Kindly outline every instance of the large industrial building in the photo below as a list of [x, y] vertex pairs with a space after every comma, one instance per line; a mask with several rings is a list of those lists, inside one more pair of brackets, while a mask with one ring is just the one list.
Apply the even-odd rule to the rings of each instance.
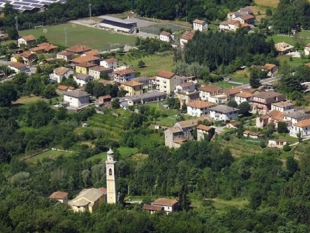
[[137, 32], [137, 23], [135, 22], [130, 21], [130, 19], [121, 19], [109, 16], [102, 16], [98, 17], [103, 19], [102, 22], [99, 23], [99, 27], [102, 28], [119, 32], [123, 32], [125, 33], [132, 34]]
[[28, 11], [39, 10], [43, 10], [48, 6], [53, 3], [59, 2], [64, 3], [67, 1], [65, 0], [0, 0], [0, 9], [3, 9], [6, 3], [7, 3], [11, 4], [14, 8], [15, 9], [21, 12]]

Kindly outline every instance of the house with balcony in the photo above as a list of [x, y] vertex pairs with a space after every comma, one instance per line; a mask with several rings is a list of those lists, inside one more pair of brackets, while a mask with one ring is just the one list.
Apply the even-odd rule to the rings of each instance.
[[185, 81], [175, 74], [175, 73], [163, 70], [161, 71], [159, 71], [156, 76], [156, 89], [160, 91], [160, 92], [164, 92], [168, 94], [172, 93], [175, 90], [176, 86], [184, 82]]
[[89, 69], [94, 67], [97, 66], [96, 64], [88, 62], [82, 62], [84, 63], [79, 63], [75, 65], [75, 69], [76, 73], [88, 74], [89, 73]]
[[54, 69], [52, 74], [49, 75], [50, 79], [54, 81], [54, 82], [61, 83], [63, 78], [67, 78], [71, 75], [73, 75], [73, 70], [69, 68], [65, 67], [59, 67]]
[[253, 111], [257, 111], [261, 113], [266, 113], [271, 110], [271, 104], [278, 102], [284, 101], [286, 99], [284, 95], [280, 93], [272, 91], [264, 91], [266, 92], [262, 92], [254, 94], [252, 98], [252, 107]]
[[299, 133], [301, 137], [309, 137], [310, 135], [310, 119], [304, 119], [306, 120], [302, 120], [292, 125], [292, 127], [290, 129], [290, 136], [294, 137], [298, 137], [298, 135]]
[[142, 83], [131, 80], [132, 81], [125, 82], [121, 84], [120, 89], [121, 89], [127, 92], [126, 95], [126, 96], [130, 96], [141, 95], [143, 92], [143, 85]]
[[210, 118], [215, 121], [230, 121], [235, 119], [238, 117], [238, 113], [239, 109], [231, 107], [224, 105], [219, 105], [217, 106], [212, 107], [209, 109], [210, 113]]
[[199, 117], [205, 115], [207, 115], [209, 113], [209, 109], [214, 106], [215, 106], [215, 104], [200, 100], [196, 100], [196, 101], [189, 102], [187, 105], [187, 114], [189, 114], [191, 116]]
[[125, 69], [121, 70], [115, 70], [114, 73], [114, 81], [120, 83], [127, 82], [133, 79], [134, 77], [135, 79], [135, 72], [132, 70], [128, 69]]
[[295, 111], [294, 107], [294, 103], [291, 101], [283, 101], [279, 102], [273, 103], [271, 105], [271, 110], [277, 110], [283, 113], [288, 113], [293, 112]]
[[199, 91], [199, 95], [201, 99], [201, 100], [208, 101], [210, 97], [218, 95], [223, 93], [223, 89], [219, 87], [215, 86], [207, 85], [208, 86], [203, 86], [198, 89]]
[[88, 69], [88, 74], [94, 78], [95, 80], [99, 80], [101, 77], [101, 75], [105, 73], [106, 74], [111, 74], [113, 71], [114, 70], [110, 69], [100, 66], [93, 66]]

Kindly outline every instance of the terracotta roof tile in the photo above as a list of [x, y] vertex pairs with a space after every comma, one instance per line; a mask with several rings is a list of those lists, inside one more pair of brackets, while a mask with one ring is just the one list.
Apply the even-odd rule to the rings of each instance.
[[199, 108], [197, 109], [205, 108], [209, 108], [213, 106], [215, 106], [215, 104], [208, 102], [200, 100], [194, 100], [196, 101], [192, 101], [187, 104], [187, 106], [189, 106], [193, 108]]
[[310, 126], [310, 119], [305, 119], [307, 120], [302, 120], [296, 123], [294, 126], [299, 127], [305, 127]]
[[194, 35], [194, 33], [190, 32], [185, 32], [181, 37], [181, 39], [186, 40], [188, 41], [193, 39]]
[[53, 193], [48, 197], [51, 199], [63, 199], [67, 197], [68, 195], [68, 193], [66, 192], [57, 191]]
[[127, 86], [134, 87], [139, 86], [143, 86], [143, 84], [142, 83], [131, 80], [131, 81], [126, 82], [122, 83], [122, 85]]
[[193, 23], [200, 24], [204, 24], [205, 22], [205, 21], [197, 19], [196, 18], [193, 22]]
[[253, 96], [253, 94], [246, 92], [242, 92], [235, 95], [235, 96], [243, 98], [249, 98]]
[[197, 129], [202, 129], [200, 130], [208, 131], [212, 129], [212, 127], [210, 126], [206, 126], [201, 124], [197, 126]]
[[65, 67], [59, 67], [54, 69], [54, 73], [58, 75], [62, 75], [68, 72], [70, 69]]
[[76, 45], [74, 46], [73, 46], [69, 48], [68, 48], [65, 50], [71, 52], [76, 53], [84, 53], [91, 50], [91, 48], [83, 45]]
[[223, 90], [222, 88], [216, 86], [206, 85], [208, 86], [203, 86], [199, 88], [200, 91], [209, 92], [219, 92]]
[[22, 37], [25, 41], [29, 42], [30, 41], [34, 41], [37, 39], [32, 35], [27, 35]]
[[171, 79], [174, 75], [175, 77], [175, 73], [163, 70], [162, 70], [158, 72], [156, 76], [168, 79]]
[[168, 206], [172, 206], [176, 204], [177, 202], [178, 204], [178, 201], [174, 199], [162, 198], [160, 198], [156, 200], [151, 204], [153, 205]]
[[115, 74], [122, 75], [130, 74], [135, 73], [133, 70], [127, 69], [123, 69], [125, 70], [120, 70], [114, 71]]
[[105, 60], [104, 61], [108, 63], [112, 63], [117, 61], [118, 60], [114, 58], [110, 58]]
[[144, 204], [142, 208], [143, 210], [154, 211], [159, 211], [163, 210], [163, 207], [161, 206], [157, 206], [146, 204]]

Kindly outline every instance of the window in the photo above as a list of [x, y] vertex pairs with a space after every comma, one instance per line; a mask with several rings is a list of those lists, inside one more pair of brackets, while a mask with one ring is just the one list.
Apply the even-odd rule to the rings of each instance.
[[109, 171], [109, 175], [112, 175], [112, 169], [110, 167]]

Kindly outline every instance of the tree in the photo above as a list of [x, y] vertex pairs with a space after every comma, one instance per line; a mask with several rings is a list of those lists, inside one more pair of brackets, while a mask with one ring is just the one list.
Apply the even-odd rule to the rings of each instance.
[[266, 16], [272, 16], [272, 10], [269, 8], [267, 8], [266, 11]]
[[116, 98], [112, 100], [111, 104], [112, 108], [116, 109], [120, 107], [120, 103], [118, 98]]
[[8, 29], [8, 35], [9, 39], [13, 40], [17, 40], [19, 37], [18, 31], [15, 29], [17, 28], [11, 27]]
[[43, 35], [42, 35], [38, 37], [37, 40], [37, 44], [44, 43], [44, 42], [48, 42], [47, 38]]
[[301, 141], [302, 143], [303, 138], [302, 137], [301, 132], [298, 132], [296, 136], [297, 136], [299, 144]]
[[179, 206], [180, 210], [190, 211], [188, 210], [190, 210], [190, 206], [191, 204], [190, 200], [188, 196], [188, 189], [186, 185], [186, 184], [183, 183], [181, 187], [181, 189], [179, 193], [179, 199], [178, 197], [179, 201], [178, 199], [179, 203]]
[[145, 66], [145, 62], [142, 60], [141, 59], [138, 63], [138, 67], [140, 68], [144, 68]]
[[238, 106], [239, 112], [239, 113], [243, 115], [244, 116], [248, 115], [249, 113], [250, 110], [251, 112], [251, 105], [247, 102], [243, 102]]
[[296, 172], [300, 169], [299, 168], [297, 161], [296, 161], [293, 156], [289, 156], [288, 158], [287, 156], [286, 164], [286, 168], [288, 172], [289, 176], [293, 176], [295, 173]]
[[0, 107], [6, 107], [10, 106], [12, 101], [14, 101], [18, 99], [18, 95], [16, 90], [15, 89], [14, 85], [11, 83], [2, 83], [4, 84], [0, 84]]
[[237, 108], [238, 106], [237, 102], [233, 99], [231, 99], [228, 103], [227, 105], [230, 107]]
[[261, 85], [260, 81], [259, 70], [257, 69], [252, 69], [250, 73], [250, 86], [253, 88], [257, 88]]
[[279, 133], [288, 133], [289, 132], [287, 126], [288, 125], [284, 122], [278, 122], [278, 126], [277, 131]]
[[57, 96], [57, 94], [55, 90], [55, 87], [53, 85], [49, 84], [50, 85], [46, 85], [43, 91], [42, 96], [43, 97], [49, 99], [53, 97]]

